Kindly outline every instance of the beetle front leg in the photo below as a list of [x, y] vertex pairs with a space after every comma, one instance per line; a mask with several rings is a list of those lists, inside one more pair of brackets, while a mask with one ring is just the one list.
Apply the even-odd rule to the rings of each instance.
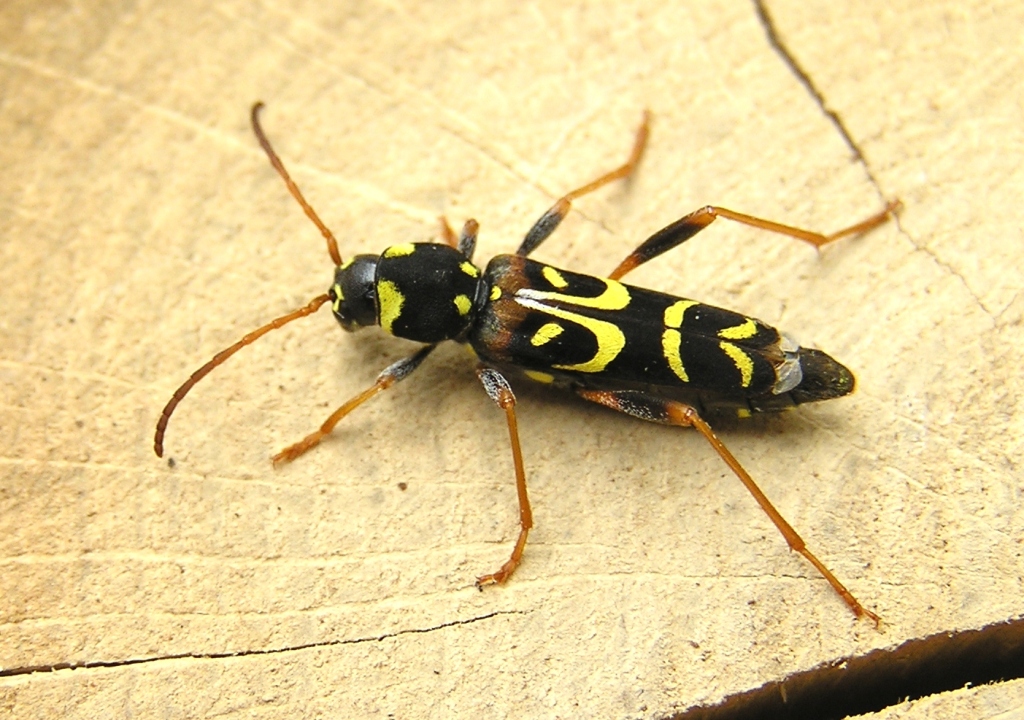
[[275, 466], [295, 459], [320, 443], [346, 415], [376, 395], [409, 376], [435, 348], [436, 344], [423, 346], [419, 351], [390, 365], [379, 374], [374, 384], [342, 405], [322, 424], [320, 428], [300, 441], [284, 449], [272, 457], [272, 461]]

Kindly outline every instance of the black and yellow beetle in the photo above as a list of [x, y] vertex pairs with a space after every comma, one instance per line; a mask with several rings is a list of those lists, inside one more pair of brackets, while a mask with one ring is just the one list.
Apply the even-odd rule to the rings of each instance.
[[478, 375], [487, 394], [506, 414], [514, 462], [520, 514], [520, 532], [510, 558], [500, 569], [477, 579], [478, 586], [505, 582], [520, 563], [532, 521], [514, 408], [516, 399], [504, 374], [517, 370], [535, 380], [563, 387], [590, 401], [647, 421], [696, 428], [741, 480], [786, 539], [787, 543], [816, 567], [858, 617], [880, 618], [862, 605], [809, 550], [701, 416], [726, 411], [744, 416], [847, 395], [856, 384], [850, 371], [822, 351], [803, 348], [772, 327], [741, 314], [618, 282], [627, 272], [686, 241], [718, 217], [795, 237], [817, 246], [877, 227], [899, 208], [898, 200], [868, 219], [828, 236], [711, 206], [701, 208], [655, 233], [625, 258], [606, 279], [574, 273], [529, 259], [528, 255], [550, 236], [567, 214], [573, 200], [634, 172], [646, 143], [649, 122], [646, 113], [627, 163], [559, 199], [533, 226], [514, 255], [497, 255], [482, 273], [472, 261], [479, 224], [469, 219], [458, 237], [442, 219], [446, 244], [416, 243], [393, 245], [379, 255], [358, 255], [343, 263], [334, 237], [302, 195], [264, 135], [258, 120], [261, 102], [250, 112], [254, 132], [271, 162], [309, 218], [322, 232], [337, 270], [330, 290], [301, 308], [255, 330], [202, 366], [174, 393], [157, 422], [154, 449], [162, 457], [165, 428], [176, 406], [198, 381], [226, 359], [261, 336], [330, 302], [334, 315], [346, 331], [377, 324], [392, 335], [425, 344], [413, 354], [385, 368], [372, 386], [342, 405], [315, 432], [274, 456], [274, 463], [292, 460], [320, 442], [344, 416], [373, 396], [410, 375], [440, 342], [451, 340], [469, 345], [479, 359]]

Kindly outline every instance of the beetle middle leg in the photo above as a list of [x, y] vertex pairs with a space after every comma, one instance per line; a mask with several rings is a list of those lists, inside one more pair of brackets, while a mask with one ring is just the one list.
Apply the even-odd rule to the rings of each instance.
[[502, 584], [509, 578], [521, 561], [529, 531], [533, 527], [532, 511], [528, 497], [525, 474], [515, 412], [515, 397], [507, 381], [501, 373], [494, 369], [481, 366], [476, 372], [487, 394], [506, 414], [515, 473], [520, 516], [520, 532], [510, 557], [498, 571], [478, 578], [476, 582], [478, 588], [492, 584]]
[[592, 181], [568, 193], [562, 197], [538, 219], [526, 235], [516, 254], [522, 256], [527, 256], [552, 234], [568, 213], [573, 201], [618, 179], [629, 177], [638, 165], [647, 141], [649, 129], [650, 113], [645, 110], [641, 124], [636, 133], [634, 144], [630, 156], [624, 164]]
[[768, 499], [747, 472], [692, 406], [679, 402], [664, 399], [639, 391], [608, 391], [577, 388], [576, 392], [583, 398], [640, 419], [683, 427], [689, 426], [696, 428], [744, 485], [781, 533], [792, 550], [799, 553], [812, 564], [842, 598], [858, 618], [866, 616], [874, 621], [877, 627], [881, 622], [879, 616], [864, 607], [819, 559], [807, 549], [805, 542]]

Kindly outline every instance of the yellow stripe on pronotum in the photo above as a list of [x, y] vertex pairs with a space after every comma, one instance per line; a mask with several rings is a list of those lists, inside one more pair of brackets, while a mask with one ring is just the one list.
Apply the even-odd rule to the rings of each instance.
[[380, 325], [388, 334], [393, 334], [392, 327], [395, 320], [400, 316], [405, 298], [395, 283], [387, 280], [381, 280], [376, 285], [380, 315]]
[[468, 314], [472, 307], [472, 302], [467, 295], [460, 294], [455, 297], [453, 301], [460, 315], [464, 316]]
[[388, 247], [383, 253], [383, 257], [388, 258], [392, 258], [410, 255], [415, 251], [415, 245], [412, 243], [404, 243]]

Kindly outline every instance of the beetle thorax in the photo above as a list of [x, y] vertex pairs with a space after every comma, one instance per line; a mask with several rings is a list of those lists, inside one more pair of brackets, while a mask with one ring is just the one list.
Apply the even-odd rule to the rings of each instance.
[[[390, 334], [419, 342], [430, 343], [459, 338], [467, 332], [472, 324], [481, 282], [481, 272], [459, 251], [447, 245], [428, 243], [409, 243], [389, 247], [379, 257], [359, 256], [338, 268], [332, 294], [336, 316], [346, 329], [377, 323]], [[371, 320], [369, 313], [371, 301], [374, 313]]]

